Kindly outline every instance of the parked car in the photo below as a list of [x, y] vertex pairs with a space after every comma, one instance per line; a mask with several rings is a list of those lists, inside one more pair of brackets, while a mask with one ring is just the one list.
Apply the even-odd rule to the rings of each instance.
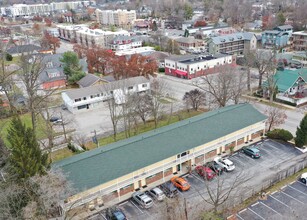
[[198, 174], [199, 175], [205, 179], [208, 180], [212, 180], [216, 175], [216, 174], [213, 170], [208, 167], [204, 166], [197, 166], [195, 169]]
[[151, 190], [144, 192], [146, 193], [153, 198], [159, 201], [163, 201], [165, 197], [165, 195], [161, 189], [157, 187], [156, 187], [152, 189], [149, 189]]
[[184, 178], [176, 176], [175, 176], [171, 178], [171, 181], [174, 185], [175, 186], [182, 191], [186, 191], [190, 189], [190, 185]]
[[306, 185], [307, 187], [307, 172], [305, 173], [303, 173], [300, 178], [300, 181]]
[[169, 182], [164, 183], [160, 186], [163, 191], [167, 197], [172, 198], [177, 196], [178, 194], [178, 190], [174, 185], [174, 184], [169, 181]]
[[54, 116], [50, 118], [50, 122], [55, 122], [62, 119], [58, 118], [60, 117], [56, 117]]
[[109, 208], [106, 210], [106, 214], [105, 215], [107, 220], [125, 220], [127, 219], [124, 213], [121, 209], [114, 207], [113, 208]]
[[234, 166], [233, 162], [226, 158], [217, 157], [213, 159], [215, 160], [214, 161], [218, 164], [223, 167], [224, 171], [225, 171], [229, 172], [234, 170], [235, 168], [235, 164]]
[[246, 146], [242, 148], [242, 152], [243, 152], [247, 155], [252, 157], [253, 158], [260, 158], [261, 156], [259, 149], [255, 148], [257, 147]]
[[142, 192], [136, 192], [132, 194], [132, 198], [142, 207], [147, 209], [148, 208], [152, 207], [153, 205], [153, 201], [149, 196]]
[[216, 175], [221, 175], [223, 172], [223, 167], [216, 163], [216, 162], [213, 161], [206, 164], [207, 168], [208, 167], [216, 173]]

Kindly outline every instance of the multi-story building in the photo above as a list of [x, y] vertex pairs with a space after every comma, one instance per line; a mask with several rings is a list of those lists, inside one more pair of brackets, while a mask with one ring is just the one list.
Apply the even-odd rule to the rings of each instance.
[[96, 14], [97, 22], [106, 25], [115, 25], [120, 26], [133, 24], [136, 19], [136, 11], [134, 10], [119, 10], [121, 9], [115, 10], [104, 10], [96, 9]]
[[307, 32], [305, 31], [297, 31], [299, 32], [294, 32], [292, 35], [292, 49], [298, 51], [306, 51], [307, 49]]
[[81, 1], [61, 2], [53, 2], [49, 4], [29, 4], [31, 5], [25, 4], [15, 4], [11, 6], [2, 8], [0, 10], [3, 16], [4, 15], [13, 17], [26, 16], [43, 15], [47, 15], [51, 13], [52, 12], [62, 10], [67, 10], [67, 8], [74, 9], [76, 9], [80, 7], [86, 7], [90, 5], [95, 4], [95, 1], [91, 0], [89, 1]]
[[142, 76], [125, 79], [103, 84], [92, 86], [77, 89], [73, 89], [62, 92], [62, 98], [67, 109], [73, 113], [76, 113], [84, 110], [91, 109], [102, 106], [104, 102], [110, 99], [114, 98], [116, 104], [120, 104], [125, 103], [126, 98], [127, 94], [135, 94], [142, 93], [146, 92], [150, 90], [150, 84], [149, 80]]
[[181, 49], [185, 50], [194, 49], [203, 49], [205, 48], [204, 43], [204, 41], [200, 39], [196, 39], [193, 37], [182, 37], [178, 38], [175, 38], [174, 41], [176, 41]]
[[264, 48], [273, 48], [278, 49], [287, 46], [292, 35], [293, 31], [293, 27], [290, 25], [283, 25], [275, 28], [273, 29], [275, 30], [267, 30], [262, 33], [262, 40], [261, 40], [263, 49]]
[[142, 47], [142, 40], [140, 37], [134, 36], [117, 36], [112, 40], [110, 44], [110, 48], [115, 51], [125, 50], [130, 49]]
[[214, 54], [218, 53], [235, 54], [242, 54], [247, 50], [253, 50], [257, 48], [257, 39], [255, 34], [247, 32], [241, 32], [243, 33], [238, 33], [227, 35], [215, 37], [213, 37], [207, 42], [209, 50], [209, 53]]
[[104, 48], [109, 49], [111, 48], [110, 44], [111, 44], [113, 39], [120, 36], [130, 36], [129, 32], [125, 30], [119, 30], [114, 32], [108, 31], [104, 31], [100, 29], [89, 29], [87, 26], [83, 25], [73, 25], [67, 26], [63, 25], [59, 25], [58, 27], [59, 31], [59, 37], [66, 40], [73, 42], [75, 42], [88, 47], [93, 47], [96, 45], [100, 46]]
[[88, 204], [92, 202], [95, 206], [100, 201], [107, 207], [126, 200], [130, 198], [133, 192], [138, 191], [144, 191], [150, 189], [170, 180], [175, 175], [180, 176], [192, 171], [197, 165], [202, 165], [212, 160], [218, 155], [226, 156], [231, 150], [236, 151], [240, 150], [246, 143], [252, 144], [260, 140], [261, 136], [265, 133], [265, 126], [266, 116], [257, 111], [252, 105], [245, 103], [243, 104], [233, 105], [222, 108], [187, 119], [131, 138], [73, 156], [55, 163], [51, 166], [61, 168], [71, 183], [75, 190], [75, 194], [65, 200], [64, 209], [66, 210]]
[[215, 55], [201, 54], [199, 55], [186, 55], [172, 56], [165, 59], [165, 74], [174, 76], [187, 79], [190, 79], [204, 75], [218, 72], [222, 66], [229, 65], [236, 65], [236, 57], [232, 55], [219, 54]]

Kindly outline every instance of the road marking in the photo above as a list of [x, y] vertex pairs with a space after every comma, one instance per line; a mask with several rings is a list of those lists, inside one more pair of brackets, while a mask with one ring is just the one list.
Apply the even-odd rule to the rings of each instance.
[[282, 193], [289, 197], [302, 204], [305, 204], [303, 202], [297, 199], [282, 191], [280, 192]]
[[271, 195], [269, 195], [269, 196], [277, 201], [287, 207], [291, 209], [289, 206], [278, 199], [274, 197]]
[[106, 220], [108, 219], [101, 213], [98, 214], [100, 215]]
[[307, 184], [302, 183], [301, 181], [296, 181], [299, 183], [303, 185], [303, 186], [307, 186]]
[[143, 215], [144, 212], [131, 200], [130, 201]]
[[258, 202], [255, 203], [250, 206], [253, 207], [258, 204], [260, 203]]
[[286, 185], [282, 187], [281, 186], [281, 190], [282, 190], [288, 186]]
[[262, 202], [260, 202], [260, 203], [274, 212], [279, 215], [282, 216], [281, 214], [272, 208]]
[[271, 193], [271, 195], [275, 194], [277, 191], [275, 191]]
[[205, 183], [205, 181], [199, 177], [193, 174], [191, 174], [192, 176], [204, 183]]
[[238, 219], [244, 220], [239, 214], [235, 215], [240, 218]]
[[122, 203], [117, 206], [121, 206], [124, 205], [128, 203], [128, 201], [126, 201]]
[[307, 196], [307, 194], [289, 185], [288, 187], [289, 187]]
[[294, 181], [290, 183], [290, 185], [294, 184], [296, 181]]
[[262, 219], [265, 220], [265, 218], [264, 218], [251, 209], [249, 207], [248, 210], [249, 210]]
[[233, 215], [231, 215], [226, 218], [228, 219], [233, 218]]
[[246, 208], [242, 210], [237, 214], [240, 214], [248, 209], [246, 209]]

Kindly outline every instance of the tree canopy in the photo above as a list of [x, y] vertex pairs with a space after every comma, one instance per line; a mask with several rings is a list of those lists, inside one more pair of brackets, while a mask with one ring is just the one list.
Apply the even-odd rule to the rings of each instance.
[[79, 59], [77, 54], [73, 52], [69, 51], [64, 53], [62, 58], [60, 61], [64, 63], [64, 72], [68, 77], [68, 82], [71, 84], [73, 84], [80, 80], [81, 78], [85, 76], [85, 74], [82, 70], [82, 68], [80, 64], [79, 63]]
[[307, 116], [306, 114], [302, 120], [301, 119], [300, 125], [297, 129], [296, 133], [295, 144], [298, 147], [302, 147], [307, 144]]

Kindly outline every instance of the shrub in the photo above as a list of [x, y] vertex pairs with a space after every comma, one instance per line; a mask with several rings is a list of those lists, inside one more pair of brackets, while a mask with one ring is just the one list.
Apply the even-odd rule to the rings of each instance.
[[165, 68], [159, 68], [159, 72], [162, 73], [166, 72], [165, 71]]
[[67, 146], [71, 151], [75, 153], [75, 152], [79, 151], [75, 148], [74, 144], [71, 143], [73, 142], [69, 142], [67, 145]]
[[267, 134], [267, 137], [274, 139], [278, 139], [281, 140], [286, 141], [286, 142], [291, 140], [293, 139], [293, 135], [288, 131], [283, 129], [275, 129], [271, 131], [270, 130]]
[[13, 56], [11, 54], [7, 53], [6, 54], [6, 61], [12, 61], [13, 60]]

